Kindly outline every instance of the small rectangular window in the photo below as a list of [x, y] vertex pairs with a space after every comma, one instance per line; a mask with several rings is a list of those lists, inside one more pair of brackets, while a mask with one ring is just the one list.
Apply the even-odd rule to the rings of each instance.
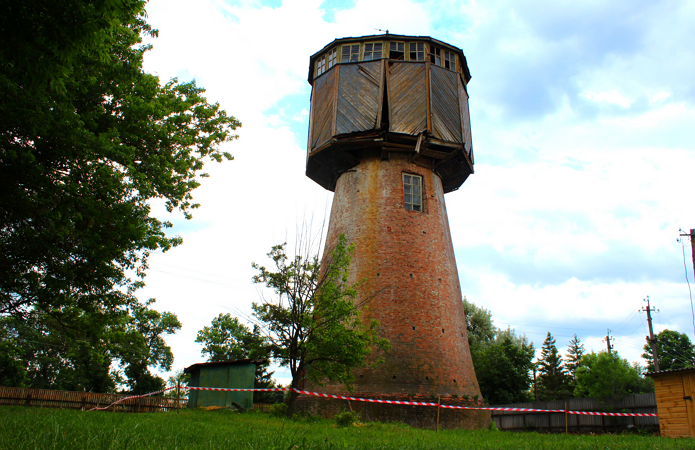
[[441, 49], [436, 47], [432, 46], [430, 56], [430, 62], [438, 66], [442, 66], [441, 51]]
[[324, 54], [316, 63], [316, 76], [318, 76], [325, 72], [326, 57]]
[[328, 60], [327, 69], [329, 69], [335, 65], [336, 64], [337, 56], [337, 49], [334, 48], [329, 52], [328, 56]]
[[364, 56], [363, 60], [366, 61], [381, 59], [382, 55], [382, 43], [366, 43], [364, 51]]
[[425, 61], [425, 52], [424, 43], [409, 43], [409, 47], [410, 59], [412, 61]]
[[342, 48], [341, 63], [351, 62], [358, 62], [359, 58], [360, 44], [355, 44], [353, 45], [343, 45]]
[[444, 53], [444, 67], [447, 69], [456, 71], [456, 62], [455, 55], [453, 52], [445, 50]]
[[389, 55], [389, 59], [396, 60], [404, 60], [405, 50], [405, 46], [403, 42], [390, 42]]
[[422, 211], [422, 177], [417, 175], [403, 173], [404, 200], [404, 206], [406, 210]]

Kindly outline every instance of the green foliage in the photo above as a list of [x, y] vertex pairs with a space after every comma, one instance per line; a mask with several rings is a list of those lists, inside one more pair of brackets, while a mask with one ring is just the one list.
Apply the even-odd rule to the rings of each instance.
[[288, 405], [285, 403], [274, 403], [269, 407], [268, 412], [274, 416], [279, 417], [286, 417], [287, 415], [288, 409]]
[[529, 401], [528, 391], [532, 380], [530, 374], [534, 352], [533, 344], [529, 343], [525, 336], [517, 336], [513, 329], [502, 330], [494, 327], [489, 310], [479, 307], [464, 298], [464, 307], [468, 331], [468, 337], [471, 354], [477, 377], [483, 398], [490, 404], [503, 404]]
[[[348, 274], [353, 248], [347, 245], [345, 236], [341, 235], [336, 246], [326, 255], [323, 264], [319, 263], [318, 256], [297, 254], [290, 258], [286, 255], [285, 244], [274, 246], [268, 255], [273, 262], [274, 268], [270, 270], [255, 263], [252, 267], [259, 272], [253, 279], [254, 283], [262, 284], [273, 291], [277, 298], [253, 304], [254, 315], [263, 325], [263, 330], [268, 340], [268, 348], [272, 356], [283, 366], [289, 367], [292, 377], [292, 387], [298, 388], [306, 377], [319, 384], [328, 379], [343, 383], [350, 389], [353, 378], [351, 368], [364, 365], [372, 349], [389, 350], [388, 340], [377, 337], [378, 322], [372, 321], [365, 326], [361, 323], [358, 305], [358, 285], [348, 284]], [[292, 415], [295, 395], [291, 395], [288, 413]]]
[[334, 417], [335, 423], [340, 427], [349, 427], [360, 423], [360, 418], [359, 414], [353, 411], [344, 411], [338, 414]]
[[[660, 370], [680, 369], [682, 368], [695, 367], [695, 348], [687, 335], [676, 331], [665, 329], [656, 336], [657, 340], [656, 345]], [[651, 346], [647, 338], [647, 342], [644, 346], [644, 352], [641, 356], [647, 361], [647, 371], [652, 372], [654, 368]]]
[[[267, 339], [261, 335], [258, 326], [254, 326], [253, 332], [235, 317], [228, 314], [221, 314], [211, 322], [211, 326], [207, 326], [198, 332], [196, 342], [203, 344], [202, 354], [207, 356], [207, 360], [211, 362], [241, 359], [269, 359], [271, 355]], [[273, 372], [268, 372], [269, 360], [265, 363], [256, 365], [254, 388], [273, 388], [278, 387], [272, 378]], [[254, 392], [254, 403], [274, 403], [282, 401], [282, 392]]]
[[[176, 332], [181, 326], [175, 315], [168, 312], [160, 313], [149, 308], [155, 300], [150, 300], [144, 304], [137, 303], [109, 310], [82, 309], [76, 306], [50, 310], [35, 307], [21, 320], [11, 316], [0, 318], [0, 333], [11, 338], [12, 353], [2, 356], [11, 358], [12, 364], [0, 370], [0, 377], [11, 372], [15, 378], [6, 377], [2, 380], [4, 385], [21, 385], [36, 388], [96, 392], [113, 392], [121, 381], [126, 383], [134, 393], [142, 393], [163, 388], [163, 380], [149, 373], [150, 366], [169, 371], [173, 361], [173, 354], [162, 336]], [[115, 362], [122, 372], [112, 369]]]
[[585, 352], [584, 346], [575, 333], [568, 345], [567, 352], [567, 358], [564, 364], [565, 371], [569, 377], [569, 388], [572, 393], [576, 385], [576, 371], [580, 365], [581, 359]]
[[562, 399], [572, 397], [572, 393], [570, 390], [570, 379], [566, 373], [563, 364], [562, 358], [559, 354], [556, 345], [556, 341], [549, 331], [541, 349], [541, 355], [537, 363], [539, 374], [537, 378], [538, 390], [538, 397], [541, 401]]
[[576, 378], [575, 397], [611, 397], [621, 395], [654, 392], [654, 382], [649, 378], [642, 377], [640, 367], [631, 365], [627, 360], [622, 358], [615, 352], [601, 352], [597, 354], [593, 352], [583, 356], [579, 367], [576, 372]]
[[169, 82], [162, 86], [157, 77], [142, 71], [142, 54], [150, 47], [141, 45], [142, 36], [157, 35], [144, 21], [144, 1], [132, 0], [92, 2], [70, 0], [60, 1], [4, 2], [0, 9], [0, 212], [0, 312], [22, 319], [35, 307], [49, 314], [64, 314], [63, 308], [78, 308], [92, 313], [134, 304], [133, 291], [140, 287], [151, 251], [165, 251], [181, 242], [180, 237], [166, 235], [165, 230], [172, 225], [150, 216], [152, 200], [162, 200], [170, 212], [177, 208], [187, 219], [193, 207], [191, 191], [198, 186], [204, 161], [232, 159], [219, 145], [236, 137], [231, 133], [240, 123], [203, 97], [204, 90], [191, 83]]

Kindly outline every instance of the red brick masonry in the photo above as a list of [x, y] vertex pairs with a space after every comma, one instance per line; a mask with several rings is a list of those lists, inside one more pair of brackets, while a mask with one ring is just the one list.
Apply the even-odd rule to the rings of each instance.
[[[331, 249], [340, 234], [345, 234], [349, 243], [356, 245], [350, 273], [351, 282], [361, 281], [361, 297], [374, 296], [362, 313], [365, 319], [377, 319], [380, 323], [380, 334], [390, 340], [392, 348], [384, 357], [386, 361], [376, 368], [357, 370], [353, 396], [390, 399], [427, 398], [455, 395], [459, 398], [480, 396], [480, 392], [469, 352], [463, 306], [441, 181], [434, 172], [410, 162], [405, 154], [393, 154], [389, 160], [382, 160], [379, 152], [365, 154], [356, 168], [345, 173], [338, 179], [331, 212], [326, 249]], [[367, 420], [402, 421], [421, 426], [430, 426], [437, 409], [418, 406], [359, 404], [352, 408], [361, 411]], [[449, 426], [476, 428], [489, 425], [490, 413], [485, 411], [441, 410], [440, 421]], [[402, 173], [416, 174], [423, 177], [423, 211], [409, 211], [404, 208]], [[332, 415], [345, 409], [347, 401], [300, 397], [298, 407], [313, 414]], [[305, 390], [347, 395], [346, 389], [340, 385], [317, 386], [307, 383]]]

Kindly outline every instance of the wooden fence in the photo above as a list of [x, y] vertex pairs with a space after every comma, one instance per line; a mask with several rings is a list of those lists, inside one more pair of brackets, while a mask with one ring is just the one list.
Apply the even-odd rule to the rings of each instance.
[[[87, 410], [97, 407], [103, 408], [120, 399], [130, 396], [129, 394], [108, 394], [37, 389], [9, 387], [0, 387], [0, 404], [7, 405], [19, 405], [58, 408], [67, 408]], [[168, 411], [187, 407], [187, 399], [180, 399], [165, 397], [144, 397], [126, 400], [108, 409], [109, 411], [138, 412], [145, 412]]]
[[[565, 432], [566, 427], [569, 432], [619, 432], [633, 427], [642, 428], [658, 428], [658, 417], [628, 417], [590, 416], [559, 413], [516, 412], [492, 411], [492, 418], [497, 428], [501, 430], [530, 430], [546, 432]], [[499, 407], [582, 411], [637, 413], [657, 413], [656, 398], [654, 393], [637, 394], [607, 399], [601, 399], [589, 398], [501, 405], [493, 405]]]

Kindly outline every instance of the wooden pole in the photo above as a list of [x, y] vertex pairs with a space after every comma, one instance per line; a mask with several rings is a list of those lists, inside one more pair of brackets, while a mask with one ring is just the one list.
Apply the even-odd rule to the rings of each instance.
[[568, 414], [567, 412], [568, 408], [568, 404], [566, 400], [565, 403], [565, 418], [566, 434], [568, 434]]
[[437, 418], [436, 427], [436, 431], [438, 434], [439, 429], [440, 413], [441, 398], [438, 394]]
[[181, 413], [180, 412], [180, 380], [177, 380], [177, 406], [176, 404], [177, 410], [177, 414]]

